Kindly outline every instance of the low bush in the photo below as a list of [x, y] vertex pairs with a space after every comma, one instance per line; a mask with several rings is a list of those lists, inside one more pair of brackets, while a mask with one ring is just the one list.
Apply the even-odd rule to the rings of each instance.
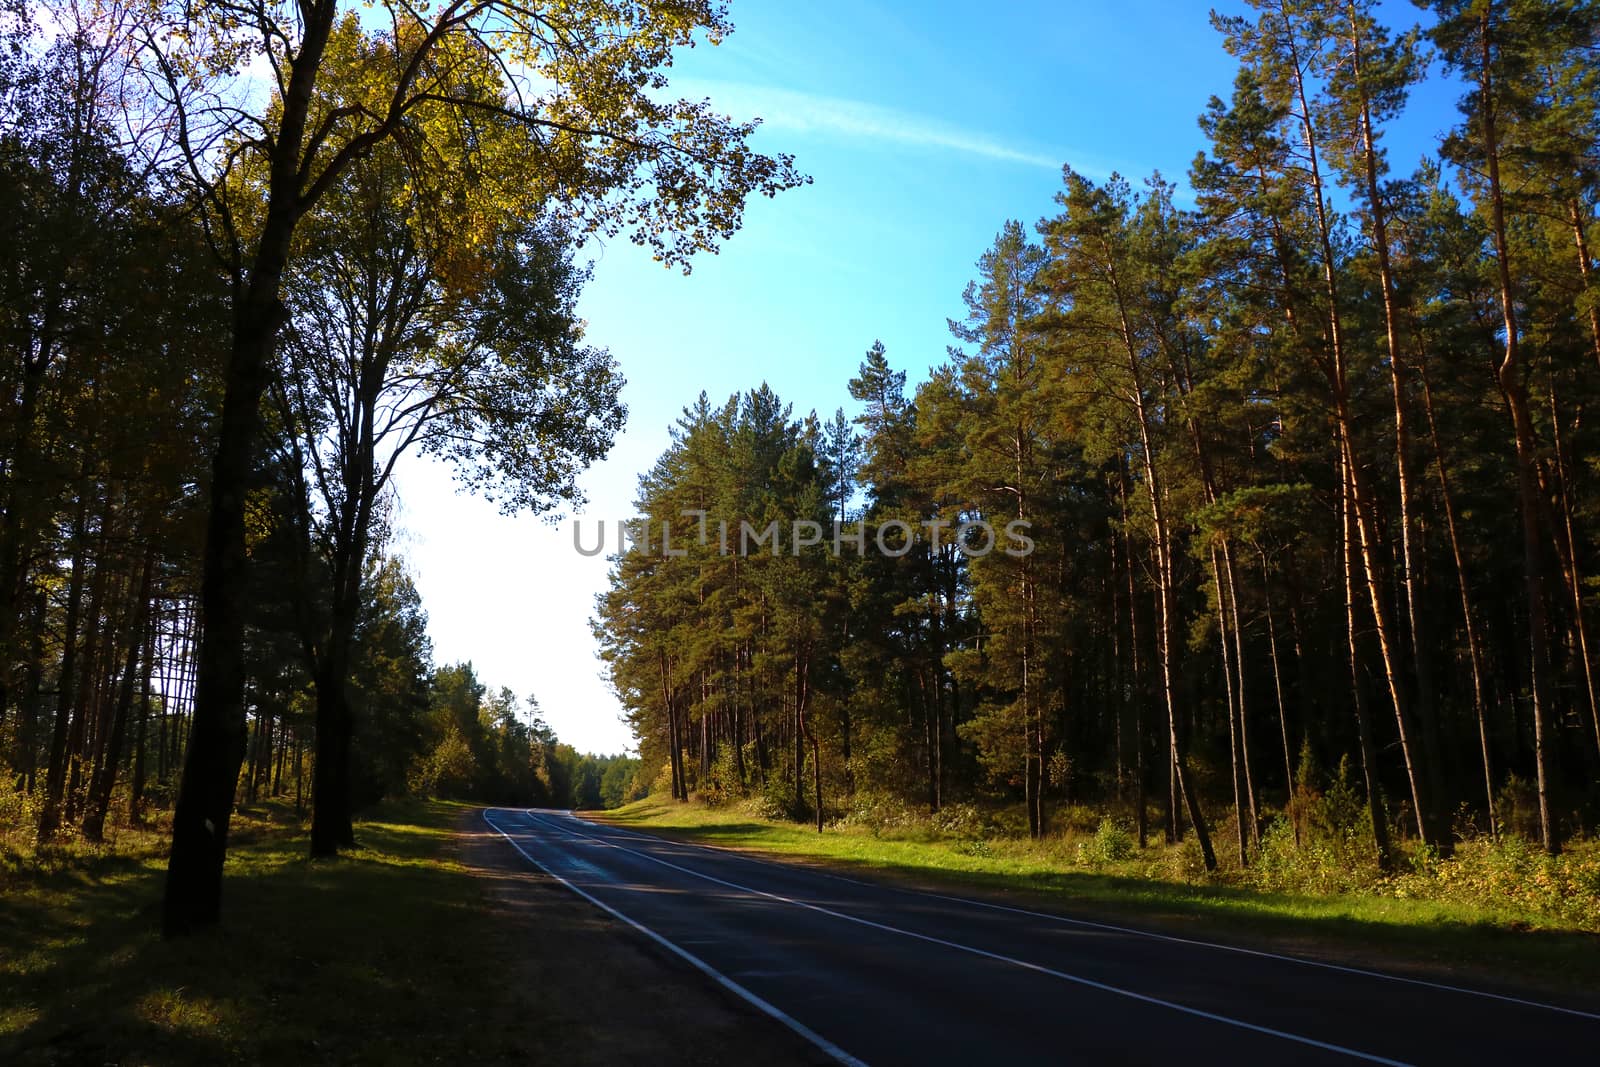
[[1092, 837], [1077, 846], [1077, 859], [1081, 865], [1098, 867], [1131, 859], [1138, 850], [1132, 832], [1118, 820], [1102, 818]]

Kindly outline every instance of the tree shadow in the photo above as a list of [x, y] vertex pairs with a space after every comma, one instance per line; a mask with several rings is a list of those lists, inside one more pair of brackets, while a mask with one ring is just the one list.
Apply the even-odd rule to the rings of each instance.
[[370, 822], [357, 827], [365, 847], [332, 861], [309, 861], [304, 838], [293, 827], [251, 828], [232, 843], [224, 888], [224, 924], [216, 930], [168, 942], [159, 937], [159, 899], [164, 860], [104, 856], [63, 871], [8, 874], [0, 924], [0, 1064], [112, 1063], [213, 1064], [232, 1062], [308, 1063], [500, 1061], [502, 1031], [470, 1027], [482, 988], [481, 887], [461, 865], [434, 861], [449, 830]]

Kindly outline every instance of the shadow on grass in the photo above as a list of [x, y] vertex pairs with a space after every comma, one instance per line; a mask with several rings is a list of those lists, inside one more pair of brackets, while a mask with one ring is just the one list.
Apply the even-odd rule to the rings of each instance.
[[271, 819], [248, 819], [233, 838], [225, 884], [225, 923], [217, 931], [168, 943], [158, 938], [159, 898], [164, 859], [92, 856], [72, 870], [6, 871], [0, 934], [0, 1063], [102, 1063], [341, 1062], [429, 1063], [494, 1058], [496, 1036], [465, 1025], [479, 1009], [484, 947], [477, 922], [481, 891], [466, 868], [440, 857], [456, 811], [440, 807], [425, 825], [405, 825], [420, 812], [383, 813], [358, 826], [359, 849], [335, 860], [310, 862], [298, 824]]

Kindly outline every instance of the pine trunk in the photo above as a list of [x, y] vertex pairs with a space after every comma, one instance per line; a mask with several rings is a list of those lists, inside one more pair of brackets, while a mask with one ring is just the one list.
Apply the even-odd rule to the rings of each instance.
[[1505, 349], [1494, 371], [1512, 420], [1523, 548], [1523, 575], [1529, 634], [1529, 675], [1541, 841], [1546, 851], [1554, 855], [1561, 849], [1550, 806], [1551, 774], [1547, 729], [1552, 697], [1549, 673], [1548, 626], [1537, 472], [1537, 445], [1524, 384], [1517, 311], [1510, 263], [1503, 192], [1499, 172], [1499, 152], [1494, 93], [1490, 10], [1485, 6], [1480, 21], [1481, 65], [1478, 84], [1483, 110], [1481, 127], [1486, 165], [1490, 214]]

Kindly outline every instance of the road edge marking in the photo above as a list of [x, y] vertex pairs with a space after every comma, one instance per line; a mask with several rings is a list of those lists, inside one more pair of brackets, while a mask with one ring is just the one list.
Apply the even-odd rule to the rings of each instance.
[[1599, 1021], [1600, 1013], [1527, 998], [1311, 958], [1163, 933], [965, 897], [859, 879], [809, 865], [758, 856], [739, 849], [682, 840], [582, 818], [570, 809], [562, 813], [585, 825], [651, 841], [706, 851], [752, 863], [800, 870], [853, 885], [1039, 918], [1054, 922], [1289, 963], [1482, 998]]
[[753, 1007], [782, 1024], [818, 1049], [846, 1067], [869, 1067], [866, 1063], [820, 1035], [772, 1004], [658, 933], [580, 888], [532, 856], [489, 817], [490, 808], [482, 810], [483, 821], [508, 842], [526, 860], [571, 891], [615, 918], [620, 920], [687, 962]]
[[[864, 926], [953, 949], [1105, 992], [1219, 1023], [1389, 1067], [1412, 1067], [1406, 1062], [1231, 1017], [1069, 973], [1029, 961], [833, 910], [819, 905], [742, 885], [679, 865], [605, 839], [561, 827], [561, 831], [578, 838], [602, 844], [708, 882]], [[531, 819], [542, 819], [530, 809], [527, 813]]]

